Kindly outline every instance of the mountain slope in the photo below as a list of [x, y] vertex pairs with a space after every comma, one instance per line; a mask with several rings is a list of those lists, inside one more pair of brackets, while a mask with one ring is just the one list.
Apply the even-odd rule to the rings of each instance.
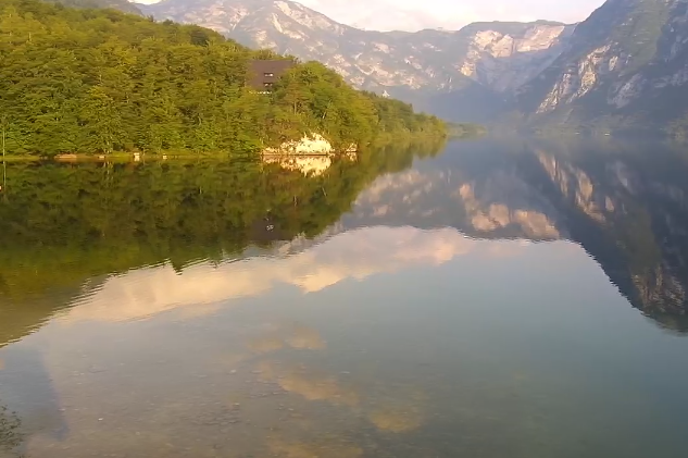
[[59, 3], [65, 6], [77, 8], [95, 8], [99, 9], [104, 8], [109, 8], [118, 10], [127, 13], [142, 15], [141, 11], [135, 4], [130, 2], [127, 0], [46, 0], [52, 3]]
[[426, 100], [434, 94], [471, 91], [475, 95], [498, 99], [514, 90], [536, 75], [559, 55], [573, 27], [546, 21], [531, 23], [485, 23], [473, 24], [459, 31], [424, 30], [416, 33], [365, 31], [339, 23], [298, 3], [286, 0], [164, 0], [157, 4], [139, 7], [159, 20], [169, 19], [185, 23], [194, 23], [213, 29], [249, 46], [268, 48], [306, 60], [318, 60], [335, 70], [356, 87], [383, 92], [408, 100], [420, 97]]
[[646, 125], [659, 126], [684, 115], [688, 106], [686, 87], [688, 80], [688, 3], [684, 0], [609, 0], [573, 31], [566, 48], [545, 71], [518, 91], [518, 105], [521, 111], [534, 115], [533, 120], [548, 118], [552, 122], [567, 122], [573, 125], [602, 122], [610, 127]]

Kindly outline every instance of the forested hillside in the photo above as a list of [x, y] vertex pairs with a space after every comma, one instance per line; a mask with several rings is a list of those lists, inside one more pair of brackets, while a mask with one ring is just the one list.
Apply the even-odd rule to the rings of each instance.
[[0, 0], [0, 128], [6, 135], [8, 153], [16, 154], [53, 156], [62, 153], [110, 153], [114, 151], [191, 151], [206, 152], [229, 151], [256, 151], [311, 132], [321, 133], [337, 147], [352, 144], [367, 145], [385, 136], [444, 135], [444, 124], [436, 118], [414, 113], [411, 106], [352, 89], [334, 72], [315, 62], [299, 63], [276, 85], [271, 95], [256, 93], [246, 86], [250, 59], [277, 58], [272, 52], [250, 50], [208, 29], [170, 22], [156, 23], [149, 19], [108, 9], [78, 9], [32, 0]]
[[127, 13], [131, 13], [143, 16], [142, 12], [135, 4], [135, 3], [128, 0], [42, 0], [48, 2], [61, 4], [65, 6], [79, 8], [109, 8], [121, 11]]

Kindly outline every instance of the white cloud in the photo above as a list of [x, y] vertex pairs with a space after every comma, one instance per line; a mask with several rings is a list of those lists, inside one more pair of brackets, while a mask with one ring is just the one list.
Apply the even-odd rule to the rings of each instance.
[[522, 0], [518, 2], [498, 0], [329, 0], [301, 0], [301, 3], [344, 23], [370, 29], [383, 30], [399, 29], [404, 30], [416, 30], [424, 28], [436, 28], [457, 29], [471, 22], [484, 21], [530, 21], [538, 19], [546, 19], [572, 23], [585, 19], [593, 10], [602, 4], [604, 0], [578, 0], [574, 2], [557, 2], [550, 0]]
[[[583, 20], [596, 8], [602, 4], [605, 0], [578, 0], [574, 1], [540, 0], [521, 0], [517, 2], [512, 0], [302, 0], [298, 2], [343, 23], [373, 30], [417, 30], [425, 28], [435, 28], [458, 29], [471, 22], [484, 21], [515, 21], [528, 22], [538, 19], [544, 19], [571, 23]], [[146, 4], [157, 3], [157, 0], [136, 0]]]

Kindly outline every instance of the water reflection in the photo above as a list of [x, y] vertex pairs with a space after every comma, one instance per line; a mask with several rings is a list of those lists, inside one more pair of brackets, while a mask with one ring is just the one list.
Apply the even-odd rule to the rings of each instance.
[[169, 265], [142, 268], [105, 279], [91, 288], [85, 288], [75, 303], [80, 305], [65, 313], [67, 321], [108, 321], [113, 322], [145, 319], [153, 315], [187, 307], [196, 308], [195, 314], [214, 313], [217, 309], [212, 305], [219, 302], [248, 297], [258, 297], [267, 293], [280, 285], [292, 285], [304, 293], [314, 293], [350, 279], [361, 280], [377, 274], [397, 272], [412, 266], [438, 265], [474, 251], [485, 251], [487, 256], [498, 257], [514, 249], [492, 245], [468, 238], [455, 230], [446, 228], [427, 231], [408, 227], [394, 228], [372, 226], [312, 240], [310, 244], [299, 244], [301, 251], [294, 252], [286, 245], [279, 246], [290, 255], [254, 256], [217, 263], [199, 263], [185, 267], [181, 276]]
[[[13, 164], [8, 170], [8, 183], [0, 210], [0, 301], [12, 305], [0, 308], [0, 342], [8, 342], [21, 337], [84, 291], [99, 289], [110, 276], [146, 266], [167, 264], [177, 273], [201, 260], [223, 262], [244, 252], [248, 246], [264, 254], [259, 247], [270, 247], [275, 241], [304, 240], [327, 231], [351, 205], [359, 193], [380, 174], [397, 171], [409, 166], [414, 158], [435, 155], [441, 144], [413, 145], [359, 154], [356, 162], [347, 157], [335, 158], [326, 173], [315, 177], [260, 162], [224, 162], [129, 164]], [[183, 303], [183, 295], [195, 296], [193, 290], [175, 292]]]
[[[6, 200], [0, 206], [0, 393], [0, 410], [0, 452], [34, 457], [147, 456], [195, 457], [409, 457], [426, 456], [679, 457], [688, 445], [688, 440], [679, 428], [688, 406], [685, 389], [688, 378], [686, 307], [686, 163], [683, 154], [668, 149], [648, 157], [639, 145], [556, 145], [509, 142], [455, 143], [441, 156], [412, 148], [359, 156], [356, 162], [336, 157], [318, 174], [279, 163], [52, 164], [11, 166]], [[668, 330], [650, 326], [628, 302]]]
[[332, 166], [335, 161], [340, 160], [357, 161], [358, 157], [358, 153], [354, 152], [348, 152], [343, 154], [334, 154], [336, 153], [325, 154], [303, 155], [305, 154], [296, 155], [290, 154], [264, 153], [261, 158], [264, 164], [278, 164], [282, 169], [301, 172], [304, 176], [318, 176], [322, 175]]
[[688, 208], [686, 174], [688, 166], [686, 153], [663, 146], [607, 143], [552, 144], [543, 142], [527, 143], [515, 149], [512, 143], [484, 142], [459, 153], [445, 155], [439, 159], [394, 176], [380, 177], [359, 197], [353, 215], [344, 216], [345, 224], [355, 226], [412, 224], [422, 228], [451, 226], [472, 237], [489, 238], [517, 238], [538, 241], [568, 239], [580, 244], [600, 263], [607, 274], [635, 306], [664, 326], [677, 331], [688, 331], [688, 273], [686, 269]]
[[6, 406], [2, 405], [0, 408], [0, 452], [2, 452], [2, 456], [4, 456], [11, 453], [19, 448], [23, 441], [23, 437], [18, 431], [21, 426], [21, 420], [14, 412], [10, 411]]
[[248, 343], [248, 347], [254, 352], [264, 354], [280, 350], [288, 346], [295, 349], [321, 350], [326, 348], [326, 343], [318, 331], [310, 327], [300, 324], [294, 324], [287, 326], [272, 326], [270, 330], [265, 334], [253, 339]]
[[69, 428], [62, 414], [63, 410], [53, 385], [50, 373], [46, 367], [43, 354], [35, 347], [21, 346], [2, 353], [3, 363], [0, 372], [0, 449], [10, 456], [19, 456], [25, 451], [23, 445], [26, 441], [39, 439], [60, 442], [68, 438]]
[[324, 156], [320, 155], [312, 156], [287, 156], [277, 155], [275, 156], [263, 156], [263, 162], [267, 164], [277, 164], [283, 169], [295, 171], [299, 171], [306, 176], [317, 176], [321, 175], [332, 166], [333, 156]]

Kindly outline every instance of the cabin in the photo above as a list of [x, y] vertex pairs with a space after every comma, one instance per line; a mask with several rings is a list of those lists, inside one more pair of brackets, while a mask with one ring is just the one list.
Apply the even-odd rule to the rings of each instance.
[[267, 92], [271, 91], [274, 85], [284, 73], [296, 64], [290, 60], [251, 60], [249, 67], [249, 83], [252, 88], [260, 92]]

